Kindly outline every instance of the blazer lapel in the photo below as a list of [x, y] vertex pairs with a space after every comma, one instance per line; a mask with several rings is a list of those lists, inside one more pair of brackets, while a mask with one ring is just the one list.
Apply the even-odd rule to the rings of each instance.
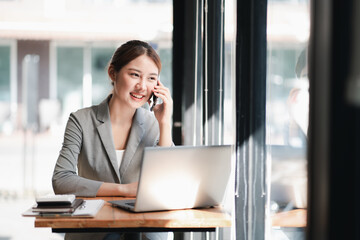
[[97, 119], [99, 121], [99, 125], [97, 127], [98, 132], [101, 140], [108, 156], [113, 167], [117, 175], [119, 183], [120, 183], [120, 176], [117, 161], [114, 142], [113, 143], [112, 129], [111, 125], [109, 109], [108, 105], [108, 101], [111, 96], [110, 96], [106, 99], [98, 106]]
[[124, 174], [129, 165], [130, 164], [133, 157], [143, 137], [145, 130], [143, 125], [144, 121], [144, 118], [140, 111], [136, 110], [131, 129], [129, 137], [124, 155], [120, 169], [120, 176], [124, 176]]

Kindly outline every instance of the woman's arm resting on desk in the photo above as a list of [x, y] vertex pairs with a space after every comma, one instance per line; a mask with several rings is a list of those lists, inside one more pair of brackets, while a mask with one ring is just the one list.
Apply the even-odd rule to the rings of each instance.
[[104, 182], [100, 187], [96, 195], [97, 196], [118, 196], [131, 197], [135, 197], [137, 192], [138, 182], [131, 183], [127, 184], [123, 184], [109, 183]]

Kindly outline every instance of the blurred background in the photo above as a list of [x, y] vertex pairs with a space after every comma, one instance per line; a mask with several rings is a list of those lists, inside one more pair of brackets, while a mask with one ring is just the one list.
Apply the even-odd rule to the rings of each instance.
[[[100, 103], [107, 95], [112, 87], [106, 72], [106, 66], [114, 50], [123, 43], [131, 39], [139, 39], [147, 41], [156, 49], [162, 60], [161, 80], [172, 90], [172, 51], [173, 7], [172, 0], [0, 0], [0, 181], [0, 239], [64, 239], [61, 234], [51, 233], [51, 229], [33, 229], [33, 218], [22, 218], [20, 214], [33, 204], [35, 196], [52, 193], [51, 176], [61, 145], [66, 122], [70, 113], [80, 108]], [[306, 58], [298, 76], [296, 70], [302, 52], [306, 51], [309, 34], [309, 0], [268, 0], [267, 87], [267, 120], [268, 172], [267, 177], [271, 192], [268, 205], [272, 213], [306, 206], [306, 148], [308, 89]], [[235, 22], [236, 0], [225, 0], [225, 55], [224, 143], [234, 144], [234, 95], [233, 91], [235, 84]], [[279, 239], [288, 239], [279, 237], [275, 232], [268, 238]]]
[[[70, 113], [80, 108], [100, 103], [108, 95], [111, 88], [110, 80], [107, 75], [106, 67], [115, 49], [123, 43], [131, 39], [139, 39], [147, 41], [156, 49], [162, 59], [163, 67], [161, 74], [162, 81], [171, 89], [172, 43], [172, 1], [168, 0], [129, 1], [107, 0], [61, 0], [57, 1], [47, 0], [12, 0], [0, 2], [0, 158], [0, 239], [62, 239], [62, 235], [52, 234], [49, 229], [33, 229], [33, 218], [21, 218], [21, 213], [33, 204], [35, 196], [52, 193], [51, 176], [62, 142], [66, 122]], [[25, 223], [24, 227], [15, 223]]]

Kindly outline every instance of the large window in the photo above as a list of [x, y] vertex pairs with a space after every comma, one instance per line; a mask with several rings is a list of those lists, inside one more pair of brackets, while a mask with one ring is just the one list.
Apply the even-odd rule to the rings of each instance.
[[[307, 46], [309, 34], [309, 1], [270, 1], [268, 5], [267, 46], [267, 79], [266, 138], [270, 178], [270, 200], [269, 207], [271, 216], [283, 212], [291, 211], [297, 209], [303, 209], [307, 207], [307, 158], [306, 160], [309, 99], [309, 84], [307, 76]], [[272, 239], [305, 239], [304, 231], [275, 227], [271, 229]]]

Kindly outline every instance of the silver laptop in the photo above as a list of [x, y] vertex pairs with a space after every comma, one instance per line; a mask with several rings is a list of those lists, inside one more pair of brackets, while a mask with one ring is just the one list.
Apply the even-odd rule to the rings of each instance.
[[166, 210], [196, 208], [202, 208], [221, 205], [230, 175], [232, 147], [229, 145], [221, 145], [219, 146], [187, 146], [165, 147], [146, 147], [144, 150], [137, 194], [137, 199], [109, 201], [115, 206], [120, 207], [135, 212], [159, 211]]

